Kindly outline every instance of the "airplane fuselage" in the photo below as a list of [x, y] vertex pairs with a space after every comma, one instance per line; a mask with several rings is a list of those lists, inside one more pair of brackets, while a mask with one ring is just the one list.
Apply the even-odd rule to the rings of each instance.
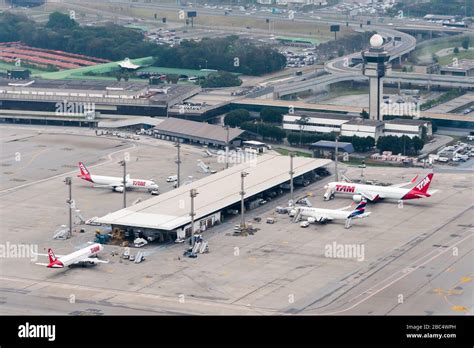
[[[104, 176], [94, 175], [90, 175], [90, 178], [81, 177], [82, 179], [93, 183], [99, 185], [107, 185], [113, 187], [119, 187], [123, 186], [123, 178], [119, 177]], [[153, 190], [158, 189], [157, 185], [153, 181], [140, 179], [126, 178], [126, 189], [142, 189]]]
[[[318, 221], [322, 219], [323, 220], [345, 220], [349, 218], [352, 213], [351, 211], [338, 210], [307, 207], [300, 207], [299, 209], [301, 217], [314, 218]], [[366, 217], [371, 213], [364, 213], [353, 217], [356, 218], [361, 218]]]
[[54, 261], [47, 267], [52, 268], [63, 268], [75, 264], [79, 263], [88, 258], [96, 255], [103, 250], [103, 245], [96, 243], [67, 255], [62, 256], [58, 258]]
[[[421, 198], [420, 194], [416, 195], [409, 194], [412, 192], [412, 189], [385, 186], [369, 185], [353, 183], [341, 182], [332, 182], [327, 185], [331, 188], [333, 193], [336, 194], [357, 195], [378, 197], [380, 199], [388, 199], [403, 200]], [[427, 193], [422, 195], [429, 198], [430, 194]]]

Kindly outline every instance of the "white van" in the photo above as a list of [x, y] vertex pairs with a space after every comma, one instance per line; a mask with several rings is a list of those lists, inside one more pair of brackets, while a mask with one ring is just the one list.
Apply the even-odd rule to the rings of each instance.
[[174, 182], [178, 180], [178, 179], [177, 175], [170, 175], [172, 176], [168, 176], [166, 180], [168, 182]]

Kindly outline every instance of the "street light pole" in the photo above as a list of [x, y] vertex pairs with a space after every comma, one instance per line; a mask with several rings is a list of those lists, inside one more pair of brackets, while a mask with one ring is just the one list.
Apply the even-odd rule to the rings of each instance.
[[180, 150], [181, 146], [179, 142], [178, 141], [175, 145], [175, 146], [177, 149], [177, 159], [175, 162], [177, 165], [177, 187], [180, 187], [180, 166], [182, 162], [181, 163], [180, 154]]
[[363, 182], [364, 178], [364, 168], [366, 168], [365, 161], [362, 161], [361, 165], [359, 166], [361, 169], [361, 182]]
[[338, 165], [338, 143], [339, 137], [340, 136], [336, 135], [335, 140], [335, 166], [336, 182], [340, 181], [339, 180]]
[[242, 171], [241, 174], [241, 189], [240, 193], [241, 197], [241, 222], [240, 226], [241, 230], [244, 230], [245, 228], [245, 212], [244, 197], [245, 193], [244, 188], [244, 179], [249, 173]]
[[296, 153], [292, 152], [288, 155], [290, 155], [290, 172], [289, 170], [290, 178], [290, 199], [292, 204], [294, 204], [294, 182], [293, 178], [294, 172], [294, 165], [293, 161], [294, 161], [295, 154]]
[[72, 211], [73, 207], [72, 192], [72, 178], [70, 177], [66, 177], [65, 180], [66, 185], [69, 187], [69, 197], [67, 201], [69, 208], [69, 235], [72, 236]]
[[223, 127], [226, 129], [226, 150], [225, 159], [226, 169], [230, 168], [229, 167], [229, 157], [228, 159], [229, 153], [229, 126], [227, 125]]
[[127, 161], [123, 160], [118, 163], [122, 166], [123, 166], [123, 182], [122, 180], [123, 186], [123, 208], [126, 208], [126, 162]]
[[194, 219], [195, 215], [194, 206], [194, 199], [197, 195], [198, 194], [196, 189], [192, 189], [190, 190], [191, 206], [190, 216], [191, 218], [191, 239], [193, 247], [194, 247]]

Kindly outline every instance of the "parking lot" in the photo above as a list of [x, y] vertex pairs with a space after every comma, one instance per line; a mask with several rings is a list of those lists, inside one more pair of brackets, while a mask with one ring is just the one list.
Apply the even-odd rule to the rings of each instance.
[[[35, 265], [30, 258], [0, 258], [2, 314], [258, 314], [472, 314], [473, 200], [472, 173], [435, 173], [432, 189], [440, 190], [430, 198], [407, 202], [400, 209], [395, 201], [368, 205], [369, 218], [354, 221], [350, 229], [344, 229], [344, 221], [302, 228], [287, 216], [275, 213], [275, 207], [285, 205], [289, 197], [284, 195], [246, 213], [247, 220], [262, 217], [261, 223], [253, 222], [258, 231], [249, 236], [233, 236], [233, 227], [240, 221], [237, 216], [203, 233], [203, 238], [209, 242], [210, 252], [194, 259], [183, 257], [185, 245], [152, 243], [140, 249], [146, 256], [146, 261], [138, 264], [120, 258], [123, 248], [106, 244], [102, 257], [111, 263], [81, 268], [49, 269]], [[131, 157], [127, 169], [133, 178], [155, 179], [163, 192], [173, 188], [165, 179], [176, 172], [174, 161], [176, 153], [172, 143], [142, 136], [139, 142], [95, 136], [92, 130], [48, 127], [39, 133], [37, 127], [1, 126], [2, 159], [0, 244], [36, 244], [40, 253], [51, 246], [58, 254], [70, 253], [92, 241], [97, 227], [81, 225], [85, 233], [74, 232], [73, 237], [65, 241], [51, 239], [57, 227], [67, 223], [67, 188], [63, 181], [66, 175], [75, 176], [77, 162], [83, 160], [93, 174], [122, 176], [122, 169], [117, 163], [127, 151]], [[122, 207], [122, 195], [107, 189], [92, 188], [90, 183], [73, 178], [73, 194], [77, 207], [86, 218], [105, 215]], [[204, 158], [202, 148], [182, 145], [182, 176], [196, 179], [208, 175], [197, 171], [197, 160], [201, 159], [213, 169], [220, 170], [225, 166], [214, 157]], [[313, 206], [336, 209], [350, 205], [350, 198], [339, 197], [329, 202], [323, 202], [324, 185], [334, 177], [329, 177], [295, 191], [295, 197], [307, 196]], [[423, 174], [423, 169], [370, 167], [365, 172], [365, 177], [393, 183], [408, 182], [415, 174]], [[328, 255], [327, 249], [337, 245], [364, 246], [357, 255]], [[149, 192], [127, 192], [128, 204], [149, 198]], [[343, 166], [346, 177], [359, 177], [360, 168]], [[276, 224], [265, 224], [267, 217], [274, 217]], [[15, 160], [18, 151], [22, 159]]]

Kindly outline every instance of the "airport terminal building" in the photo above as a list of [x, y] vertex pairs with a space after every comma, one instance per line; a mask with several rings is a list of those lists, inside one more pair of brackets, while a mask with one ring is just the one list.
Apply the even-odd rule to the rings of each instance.
[[43, 120], [48, 121], [52, 124], [57, 119], [63, 121], [82, 121], [87, 124], [84, 112], [80, 107], [93, 110], [96, 115], [122, 115], [162, 117], [167, 116], [167, 108], [199, 93], [202, 88], [194, 85], [149, 85], [140, 81], [134, 82], [101, 81], [91, 80], [48, 80], [44, 79], [14, 80], [0, 78], [0, 108], [2, 112], [0, 116], [6, 122], [21, 123], [22, 114], [27, 116], [28, 111], [43, 112]]
[[[194, 232], [201, 232], [222, 222], [229, 213], [240, 210], [241, 171], [247, 172], [244, 186], [245, 194], [245, 203], [247, 207], [253, 206], [252, 202], [265, 195], [283, 191], [281, 187], [290, 180], [290, 160], [289, 156], [272, 155], [264, 154], [244, 163], [234, 165], [230, 168], [149, 199], [145, 201], [98, 218], [95, 222], [123, 230], [126, 237], [143, 237], [149, 240], [170, 241], [189, 237], [191, 233], [191, 206], [190, 189], [196, 189], [198, 194], [194, 200], [195, 223]], [[314, 170], [329, 164], [332, 160], [298, 157], [294, 157], [294, 172], [295, 184], [302, 178], [310, 180], [315, 177]]]

